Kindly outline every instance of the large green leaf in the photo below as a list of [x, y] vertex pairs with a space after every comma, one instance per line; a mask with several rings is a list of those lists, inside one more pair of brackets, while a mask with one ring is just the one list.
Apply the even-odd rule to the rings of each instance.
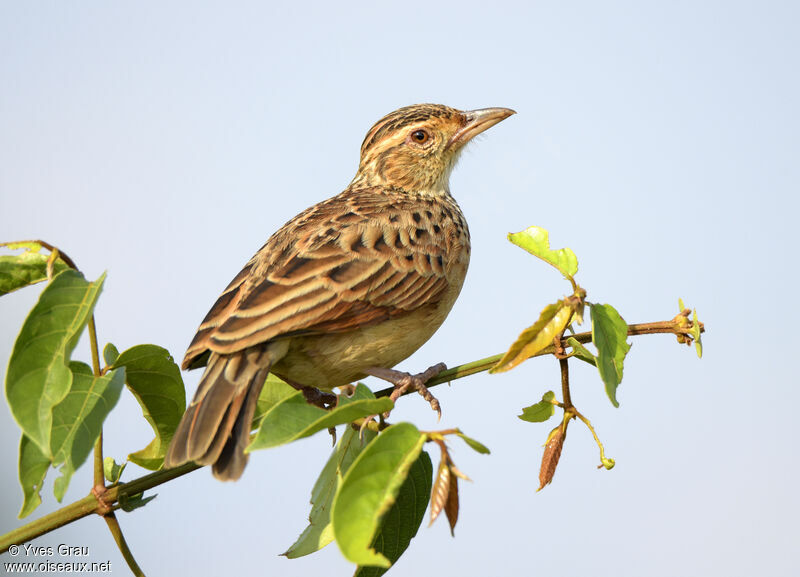
[[278, 446], [302, 438], [307, 437], [317, 432], [340, 424], [349, 423], [360, 418], [385, 412], [393, 408], [393, 402], [387, 397], [376, 399], [371, 391], [360, 382], [351, 398], [340, 394], [337, 406], [329, 411], [308, 403], [300, 390], [284, 398], [270, 409], [262, 419], [259, 431], [246, 451], [250, 451]]
[[574, 309], [563, 299], [549, 305], [544, 308], [535, 324], [524, 330], [496, 365], [491, 368], [489, 372], [494, 373], [504, 372], [509, 370], [553, 344], [555, 337], [563, 332], [570, 320]]
[[12, 414], [28, 438], [37, 444], [43, 455], [51, 458], [50, 441], [53, 407], [60, 403], [69, 392], [72, 382], [72, 374], [68, 365], [72, 351], [89, 319], [104, 282], [105, 273], [95, 282], [87, 282], [81, 274], [74, 270], [65, 270], [56, 276], [42, 292], [37, 303], [29, 314], [14, 345], [6, 377], [6, 394]]
[[333, 502], [331, 516], [335, 538], [342, 552], [347, 559], [359, 565], [389, 568], [391, 564], [390, 559], [374, 549], [374, 541], [380, 529], [382, 519], [395, 503], [399, 492], [409, 473], [410, 468], [419, 456], [426, 438], [415, 426], [409, 423], [401, 423], [387, 428], [360, 454], [345, 476]]
[[578, 267], [577, 257], [571, 249], [565, 248], [554, 250], [550, 249], [549, 242], [549, 235], [548, 231], [540, 227], [532, 226], [518, 233], [511, 233], [507, 236], [511, 242], [552, 265], [560, 271], [566, 278], [571, 278], [577, 273]]
[[[383, 518], [379, 529], [372, 544], [373, 549], [387, 558], [393, 565], [409, 546], [411, 539], [415, 537], [424, 517], [430, 499], [432, 484], [432, 463], [427, 451], [422, 451], [409, 470], [408, 476], [400, 488], [395, 502]], [[372, 566], [358, 566], [354, 577], [380, 577], [389, 569]]]
[[121, 353], [116, 359], [112, 367], [125, 367], [126, 383], [141, 407], [145, 418], [151, 426], [156, 436], [143, 450], [132, 453], [127, 457], [130, 461], [150, 470], [160, 469], [170, 441], [185, 410], [186, 404], [185, 390], [179, 368], [167, 350], [157, 345], [137, 345]]
[[44, 455], [36, 444], [23, 434], [20, 441], [18, 469], [20, 484], [23, 491], [24, 501], [18, 517], [22, 519], [35, 510], [42, 501], [40, 494], [47, 472], [50, 466], [50, 459]]
[[312, 490], [311, 504], [312, 508], [309, 517], [309, 525], [298, 538], [295, 543], [283, 554], [289, 558], [297, 558], [315, 552], [330, 543], [333, 539], [333, 530], [330, 521], [330, 511], [333, 499], [344, 475], [358, 455], [362, 452], [368, 443], [376, 437], [377, 433], [365, 428], [363, 432], [363, 441], [358, 432], [351, 427], [347, 427], [342, 437], [319, 476]]
[[[39, 252], [42, 247], [37, 243], [2, 243], [11, 248], [28, 248], [25, 252], [14, 255], [0, 255], [0, 296], [21, 288], [43, 281], [47, 279], [47, 268], [50, 258], [46, 255]], [[52, 271], [54, 275], [69, 268], [61, 259], [55, 258], [52, 264]]]
[[597, 368], [604, 383], [608, 396], [615, 408], [619, 406], [616, 396], [616, 390], [623, 377], [623, 365], [624, 359], [631, 346], [626, 342], [628, 326], [613, 306], [606, 304], [591, 304], [592, 328], [592, 340], [598, 351], [596, 359]]
[[95, 377], [88, 365], [78, 362], [70, 362], [70, 369], [73, 376], [71, 388], [65, 398], [53, 408], [52, 416], [51, 445], [51, 457], [44, 454], [38, 446], [23, 434], [20, 445], [19, 466], [19, 476], [24, 496], [24, 502], [19, 517], [26, 517], [41, 503], [40, 491], [49, 466], [61, 465], [61, 476], [54, 482], [54, 492], [57, 499], [61, 501], [73, 474], [86, 460], [94, 445], [106, 417], [119, 399], [124, 380], [124, 370], [113, 371], [101, 377]]
[[51, 435], [51, 452], [53, 456], [53, 466], [63, 464], [60, 470], [63, 475], [55, 481], [54, 490], [57, 501], [61, 501], [73, 474], [87, 459], [101, 431], [103, 422], [118, 401], [125, 379], [125, 369], [117, 369], [99, 377], [94, 376], [90, 367], [84, 363], [72, 361], [69, 366], [73, 374], [73, 382], [69, 393], [53, 410], [53, 423]]

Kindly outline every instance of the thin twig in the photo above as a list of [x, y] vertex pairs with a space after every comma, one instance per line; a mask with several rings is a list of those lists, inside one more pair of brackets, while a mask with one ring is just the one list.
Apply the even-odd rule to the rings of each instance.
[[[425, 384], [428, 388], [459, 379], [468, 376], [489, 370], [503, 357], [505, 353], [501, 353], [476, 361], [461, 365], [444, 371]], [[639, 336], [651, 334], [660, 334], [691, 335], [691, 329], [679, 327], [674, 320], [649, 323], [632, 324], [628, 326], [628, 336]], [[571, 335], [575, 339], [583, 345], [592, 341], [592, 333], [588, 331]], [[555, 347], [551, 345], [535, 354], [532, 358], [549, 355], [555, 353]], [[394, 386], [374, 392], [376, 397], [389, 396], [394, 390]], [[701, 323], [701, 332], [705, 332], [704, 328]]]
[[[103, 435], [101, 430], [94, 448], [94, 486], [96, 490], [105, 489], [104, 471], [103, 464]], [[95, 378], [101, 377], [101, 371], [99, 357], [99, 350], [94, 315], [92, 315], [88, 323], [88, 332], [90, 343], [93, 371]]]
[[565, 410], [567, 410], [573, 407], [571, 399], [569, 384], [569, 375], [568, 358], [559, 358], [559, 361], [561, 373], [561, 379], [563, 403]]
[[114, 513], [112, 512], [103, 516], [115, 541], [125, 560], [132, 572], [137, 577], [146, 577], [137, 563], [125, 539], [118, 521]]
[[[98, 501], [94, 494], [90, 494], [85, 497], [56, 511], [16, 529], [0, 537], [0, 553], [7, 551], [10, 545], [24, 543], [79, 519], [97, 513]], [[187, 463], [172, 469], [157, 471], [126, 483], [112, 486], [106, 489], [103, 499], [108, 503], [115, 503], [122, 497], [131, 497], [176, 478], [201, 468], [201, 466], [191, 463]]]

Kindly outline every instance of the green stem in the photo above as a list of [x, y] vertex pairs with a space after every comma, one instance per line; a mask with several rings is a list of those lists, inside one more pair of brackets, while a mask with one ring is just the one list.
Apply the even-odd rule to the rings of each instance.
[[118, 521], [115, 514], [112, 512], [104, 516], [110, 531], [125, 560], [132, 572], [136, 577], [145, 577], [143, 572], [137, 563], [125, 539]]
[[[8, 550], [11, 545], [24, 543], [81, 518], [98, 512], [98, 501], [93, 493], [78, 501], [12, 531], [0, 537], [0, 554]], [[187, 463], [176, 468], [158, 471], [144, 476], [127, 483], [109, 487], [103, 496], [105, 502], [110, 504], [118, 501], [121, 496], [132, 497], [144, 491], [201, 468], [193, 463]]]
[[[461, 378], [489, 370], [503, 357], [505, 353], [501, 353], [479, 360], [461, 365], [444, 371], [426, 383], [428, 388], [453, 381]], [[677, 326], [674, 320], [650, 323], [633, 324], [628, 326], [628, 336], [638, 336], [650, 334], [691, 334], [691, 330]], [[570, 335], [583, 345], [592, 341], [592, 333], [588, 331]], [[550, 345], [530, 358], [551, 355], [556, 351], [554, 345]], [[394, 386], [374, 392], [376, 397], [389, 396], [394, 390]], [[410, 390], [403, 394], [409, 394], [416, 391]], [[704, 332], [704, 327], [701, 327], [701, 332]]]
[[[103, 462], [103, 435], [102, 428], [94, 447], [94, 486], [105, 488]], [[92, 315], [88, 323], [88, 331], [90, 343], [93, 371], [95, 377], [101, 376], [101, 370], [99, 358], [99, 349], [94, 315]]]
[[613, 468], [615, 463], [613, 459], [605, 458], [604, 447], [589, 420], [573, 407], [572, 406], [571, 412], [585, 424], [592, 434], [599, 448], [601, 461], [601, 465], [607, 469]]

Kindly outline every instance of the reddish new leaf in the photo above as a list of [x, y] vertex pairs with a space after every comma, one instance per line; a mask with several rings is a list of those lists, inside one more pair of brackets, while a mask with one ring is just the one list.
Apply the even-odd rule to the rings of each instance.
[[440, 462], [432, 490], [431, 497], [431, 512], [430, 525], [432, 525], [443, 509], [445, 509], [448, 502], [449, 494], [451, 487], [451, 476], [446, 445], [443, 442], [437, 441], [442, 453]]
[[568, 422], [559, 425], [551, 431], [548, 437], [543, 454], [539, 475], [540, 485], [537, 491], [539, 491], [547, 485], [551, 483], [559, 461], [566, 435], [566, 427]]
[[456, 474], [450, 474], [450, 486], [447, 499], [445, 506], [445, 511], [450, 527], [452, 536], [454, 536], [454, 528], [457, 522], [459, 511], [458, 478]]

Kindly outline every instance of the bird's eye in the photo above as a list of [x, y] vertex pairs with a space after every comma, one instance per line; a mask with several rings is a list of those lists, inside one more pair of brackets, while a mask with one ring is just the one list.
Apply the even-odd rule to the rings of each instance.
[[425, 130], [420, 129], [411, 133], [410, 137], [413, 142], [417, 144], [423, 144], [427, 143], [430, 139], [430, 134]]

